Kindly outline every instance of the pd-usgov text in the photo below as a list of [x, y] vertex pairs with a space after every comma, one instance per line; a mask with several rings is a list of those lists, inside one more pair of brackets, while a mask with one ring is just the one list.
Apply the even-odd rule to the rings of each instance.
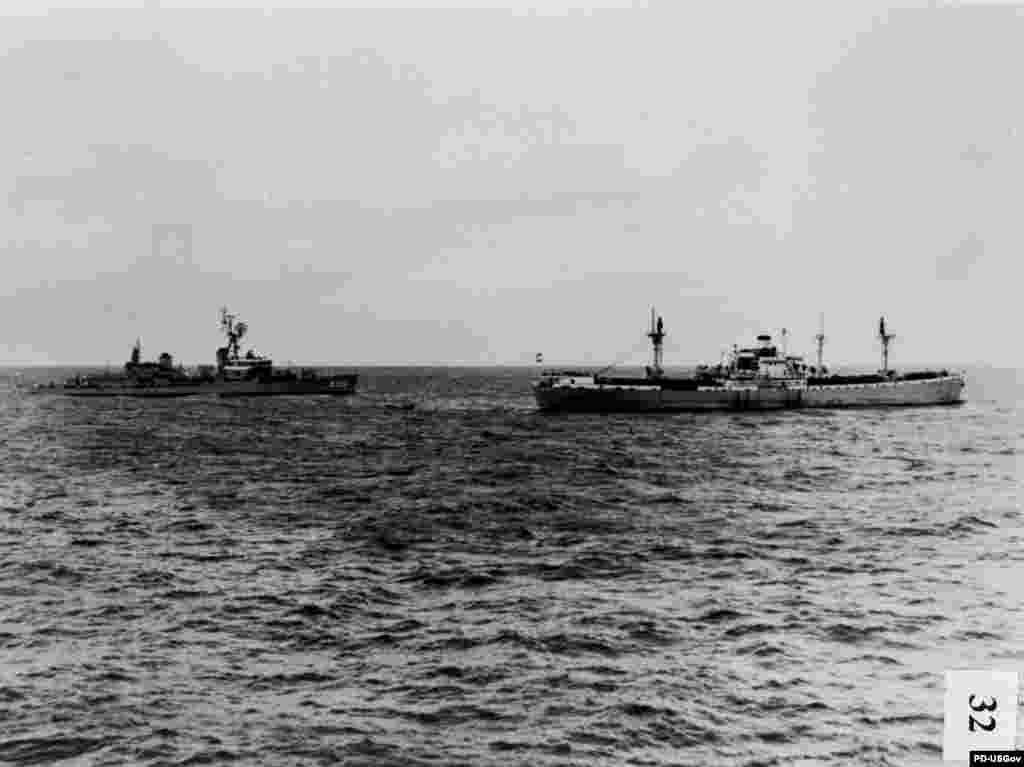
[[1002, 750], [998, 751], [970, 751], [969, 765], [1011, 765], [1015, 764], [1024, 765], [1024, 751], [1014, 750]]

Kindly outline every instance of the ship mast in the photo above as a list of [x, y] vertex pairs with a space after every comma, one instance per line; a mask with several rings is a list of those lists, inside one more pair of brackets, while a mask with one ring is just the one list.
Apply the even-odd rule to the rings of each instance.
[[884, 316], [879, 319], [879, 331], [878, 336], [882, 344], [882, 374], [887, 376], [889, 371], [888, 364], [888, 355], [889, 345], [895, 336], [886, 332], [886, 328]]
[[649, 375], [652, 377], [659, 377], [663, 375], [663, 340], [666, 335], [663, 330], [663, 322], [660, 316], [656, 317], [656, 313], [654, 307], [651, 308], [651, 326], [650, 331], [647, 335], [651, 340], [653, 348], [653, 356], [651, 369]]
[[221, 312], [221, 327], [228, 340], [227, 351], [230, 359], [238, 359], [240, 352], [239, 342], [245, 334], [247, 330], [247, 325], [243, 322], [236, 323], [237, 315], [229, 313], [226, 307], [222, 307]]
[[824, 332], [824, 316], [822, 312], [819, 316], [819, 333], [814, 337], [817, 345], [817, 367], [820, 371], [822, 368], [823, 356], [823, 346], [826, 339]]

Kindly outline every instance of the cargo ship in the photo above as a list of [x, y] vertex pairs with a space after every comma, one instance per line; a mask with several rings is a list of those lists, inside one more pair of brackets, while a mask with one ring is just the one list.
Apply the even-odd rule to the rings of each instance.
[[37, 385], [32, 391], [36, 393], [55, 393], [78, 397], [111, 397], [122, 396], [164, 398], [213, 394], [223, 397], [238, 397], [280, 395], [347, 395], [355, 392], [358, 379], [357, 373], [323, 375], [310, 369], [275, 368], [272, 359], [258, 355], [250, 348], [243, 356], [240, 344], [249, 327], [224, 308], [221, 312], [221, 328], [227, 339], [227, 344], [216, 351], [216, 366], [206, 365], [192, 371], [176, 366], [171, 355], [163, 352], [156, 361], [141, 361], [141, 342], [137, 340], [122, 371], [77, 376], [60, 383]]
[[882, 346], [882, 368], [876, 373], [860, 375], [831, 375], [822, 363], [823, 330], [817, 335], [818, 357], [816, 366], [808, 366], [801, 357], [780, 353], [769, 334], [758, 335], [756, 347], [733, 349], [726, 362], [715, 366], [701, 365], [691, 377], [666, 376], [663, 361], [664, 322], [652, 309], [650, 330], [647, 335], [653, 345], [653, 357], [643, 376], [627, 377], [580, 371], [545, 371], [533, 385], [537, 405], [543, 411], [578, 411], [601, 412], [640, 411], [773, 410], [795, 408], [825, 408], [944, 405], [960, 403], [965, 383], [963, 374], [946, 370], [898, 373], [888, 368], [888, 349], [894, 336], [887, 332], [884, 317], [879, 320], [878, 336]]

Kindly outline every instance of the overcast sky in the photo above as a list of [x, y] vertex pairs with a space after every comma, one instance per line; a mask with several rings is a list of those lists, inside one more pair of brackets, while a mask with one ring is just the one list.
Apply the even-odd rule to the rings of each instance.
[[103, 10], [41, 10], [42, 3], [7, 5], [0, 23], [0, 188], [0, 364], [123, 362], [139, 335], [147, 358], [167, 350], [184, 362], [212, 362], [218, 344], [218, 308], [225, 303], [247, 321], [255, 350], [282, 361], [352, 363], [526, 363], [539, 351], [550, 361], [643, 361], [648, 308], [654, 303], [666, 320], [666, 362], [718, 361], [721, 351], [763, 332], [790, 328], [790, 350], [812, 354], [819, 313], [825, 312], [828, 361], [873, 361], [879, 313], [898, 337], [893, 362], [1015, 364], [1021, 321], [1022, 232], [1024, 13], [1011, 7], [814, 2], [730, 3], [462, 3], [433, 8], [244, 9], [200, 10], [170, 1]]

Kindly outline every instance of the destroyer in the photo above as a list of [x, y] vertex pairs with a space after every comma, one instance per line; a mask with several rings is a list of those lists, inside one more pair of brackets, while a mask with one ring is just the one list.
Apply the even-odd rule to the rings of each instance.
[[130, 358], [121, 372], [77, 376], [60, 384], [53, 383], [36, 387], [34, 391], [40, 393], [50, 392], [79, 397], [102, 397], [123, 396], [146, 397], [175, 397], [210, 394], [226, 397], [277, 395], [346, 395], [355, 392], [358, 374], [350, 373], [323, 376], [309, 369], [297, 371], [289, 368], [276, 368], [270, 358], [258, 355], [251, 349], [242, 356], [240, 344], [249, 327], [226, 309], [221, 310], [221, 328], [227, 339], [227, 344], [217, 350], [217, 366], [202, 366], [190, 373], [180, 366], [175, 366], [172, 355], [163, 353], [155, 363], [141, 361], [141, 344], [137, 339]]
[[964, 383], [963, 375], [944, 370], [897, 373], [888, 368], [888, 348], [893, 336], [887, 333], [884, 318], [880, 319], [878, 336], [882, 345], [882, 370], [871, 375], [830, 375], [820, 362], [824, 333], [818, 333], [818, 366], [808, 367], [801, 357], [780, 354], [770, 335], [759, 335], [757, 347], [733, 350], [727, 362], [714, 366], [700, 366], [692, 377], [667, 377], [661, 363], [665, 335], [663, 321], [652, 312], [649, 335], [653, 348], [653, 360], [643, 377], [619, 377], [587, 372], [545, 372], [534, 385], [535, 398], [541, 410], [606, 412], [636, 411], [754, 410], [815, 407], [825, 408], [954, 404], [960, 402]]

